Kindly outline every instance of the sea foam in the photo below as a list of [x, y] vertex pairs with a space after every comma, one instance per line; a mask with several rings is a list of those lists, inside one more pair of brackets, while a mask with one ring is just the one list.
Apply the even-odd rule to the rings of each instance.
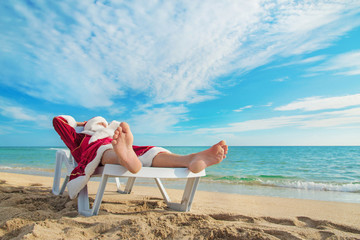
[[263, 180], [262, 185], [269, 185], [279, 187], [291, 188], [307, 190], [327, 191], [348, 192], [360, 193], [360, 182], [346, 183], [326, 183], [307, 181], [264, 181]]

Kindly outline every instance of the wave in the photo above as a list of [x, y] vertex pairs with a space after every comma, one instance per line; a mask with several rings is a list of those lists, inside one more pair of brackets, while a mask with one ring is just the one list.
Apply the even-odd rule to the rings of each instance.
[[3, 170], [11, 172], [12, 171], [16, 172], [19, 171], [30, 172], [34, 171], [43, 172], [54, 172], [54, 169], [39, 168], [29, 167], [18, 167], [4, 166], [0, 166], [0, 171]]
[[49, 148], [46, 150], [57, 150], [55, 151], [60, 150], [66, 150], [68, 148]]
[[7, 170], [13, 169], [13, 167], [5, 166], [0, 166], [0, 169]]
[[342, 183], [328, 183], [307, 181], [281, 182], [271, 181], [270, 181], [263, 182], [263, 185], [267, 185], [279, 187], [291, 188], [307, 190], [327, 191], [346, 192], [360, 193], [360, 182]]
[[360, 182], [347, 182], [343, 183], [331, 182], [323, 182], [309, 181], [301, 179], [296, 179], [295, 177], [277, 176], [267, 176], [269, 175], [253, 176], [238, 177], [232, 176], [222, 176], [208, 175], [203, 179], [206, 181], [212, 181], [222, 183], [226, 183], [240, 185], [248, 185], [270, 187], [277, 187], [297, 189], [307, 190], [324, 191], [347, 192], [360, 193]]

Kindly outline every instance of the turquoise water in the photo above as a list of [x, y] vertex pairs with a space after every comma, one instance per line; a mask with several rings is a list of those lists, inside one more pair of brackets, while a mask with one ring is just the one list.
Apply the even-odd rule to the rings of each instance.
[[[199, 186], [200, 190], [247, 194], [314, 199], [360, 203], [360, 147], [230, 147], [227, 157], [222, 163], [208, 168], [206, 177], [202, 178], [202, 182]], [[55, 154], [58, 147], [0, 147], [0, 171], [52, 176], [54, 167]], [[188, 154], [206, 149], [206, 147], [165, 147], [176, 154]], [[172, 185], [176, 188], [177, 184], [171, 182], [166, 184]]]

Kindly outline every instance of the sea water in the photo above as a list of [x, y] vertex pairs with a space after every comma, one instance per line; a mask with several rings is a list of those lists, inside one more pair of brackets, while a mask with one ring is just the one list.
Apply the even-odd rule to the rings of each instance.
[[[198, 189], [213, 192], [220, 192], [281, 197], [347, 202], [360, 203], [360, 147], [332, 147], [244, 147], [230, 146], [227, 158], [220, 164], [209, 167], [206, 171], [207, 176], [202, 178]], [[48, 176], [53, 176], [55, 164], [55, 154], [58, 149], [65, 149], [60, 147], [0, 147], [0, 171]], [[181, 154], [188, 154], [204, 150], [208, 147], [164, 147], [174, 153]], [[169, 180], [165, 182], [166, 187], [178, 188], [182, 187], [183, 182]], [[151, 184], [147, 181], [140, 181], [139, 184]]]

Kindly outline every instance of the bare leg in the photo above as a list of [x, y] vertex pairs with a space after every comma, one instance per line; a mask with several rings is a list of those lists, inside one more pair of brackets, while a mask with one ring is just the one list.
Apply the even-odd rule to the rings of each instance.
[[[186, 155], [178, 155], [170, 153], [160, 153], [155, 156], [152, 163], [152, 167], [187, 167], [191, 171], [195, 173], [199, 172], [212, 165], [220, 163], [225, 158], [228, 151], [228, 147], [224, 140], [219, 142], [208, 149], [197, 153]], [[112, 142], [113, 148], [104, 152], [101, 161], [103, 165], [108, 164], [119, 164], [127, 168], [130, 172], [135, 173], [141, 169], [142, 165], [132, 148], [133, 138], [129, 125], [123, 121], [115, 131]]]
[[123, 121], [116, 130], [114, 134], [112, 143], [113, 147], [113, 150], [109, 150], [105, 151], [102, 157], [102, 164], [119, 164], [123, 166], [133, 173], [137, 173], [141, 169], [142, 165], [140, 161], [133, 150], [132, 146], [133, 142], [133, 136], [131, 132], [128, 124]]
[[214, 145], [208, 149], [201, 152], [196, 153], [183, 156], [169, 153], [159, 153], [153, 160], [152, 167], [187, 167], [191, 171], [195, 173], [199, 172], [208, 167], [212, 165], [220, 163], [226, 156], [228, 151], [228, 147], [224, 141], [220, 141], [220, 142]]

